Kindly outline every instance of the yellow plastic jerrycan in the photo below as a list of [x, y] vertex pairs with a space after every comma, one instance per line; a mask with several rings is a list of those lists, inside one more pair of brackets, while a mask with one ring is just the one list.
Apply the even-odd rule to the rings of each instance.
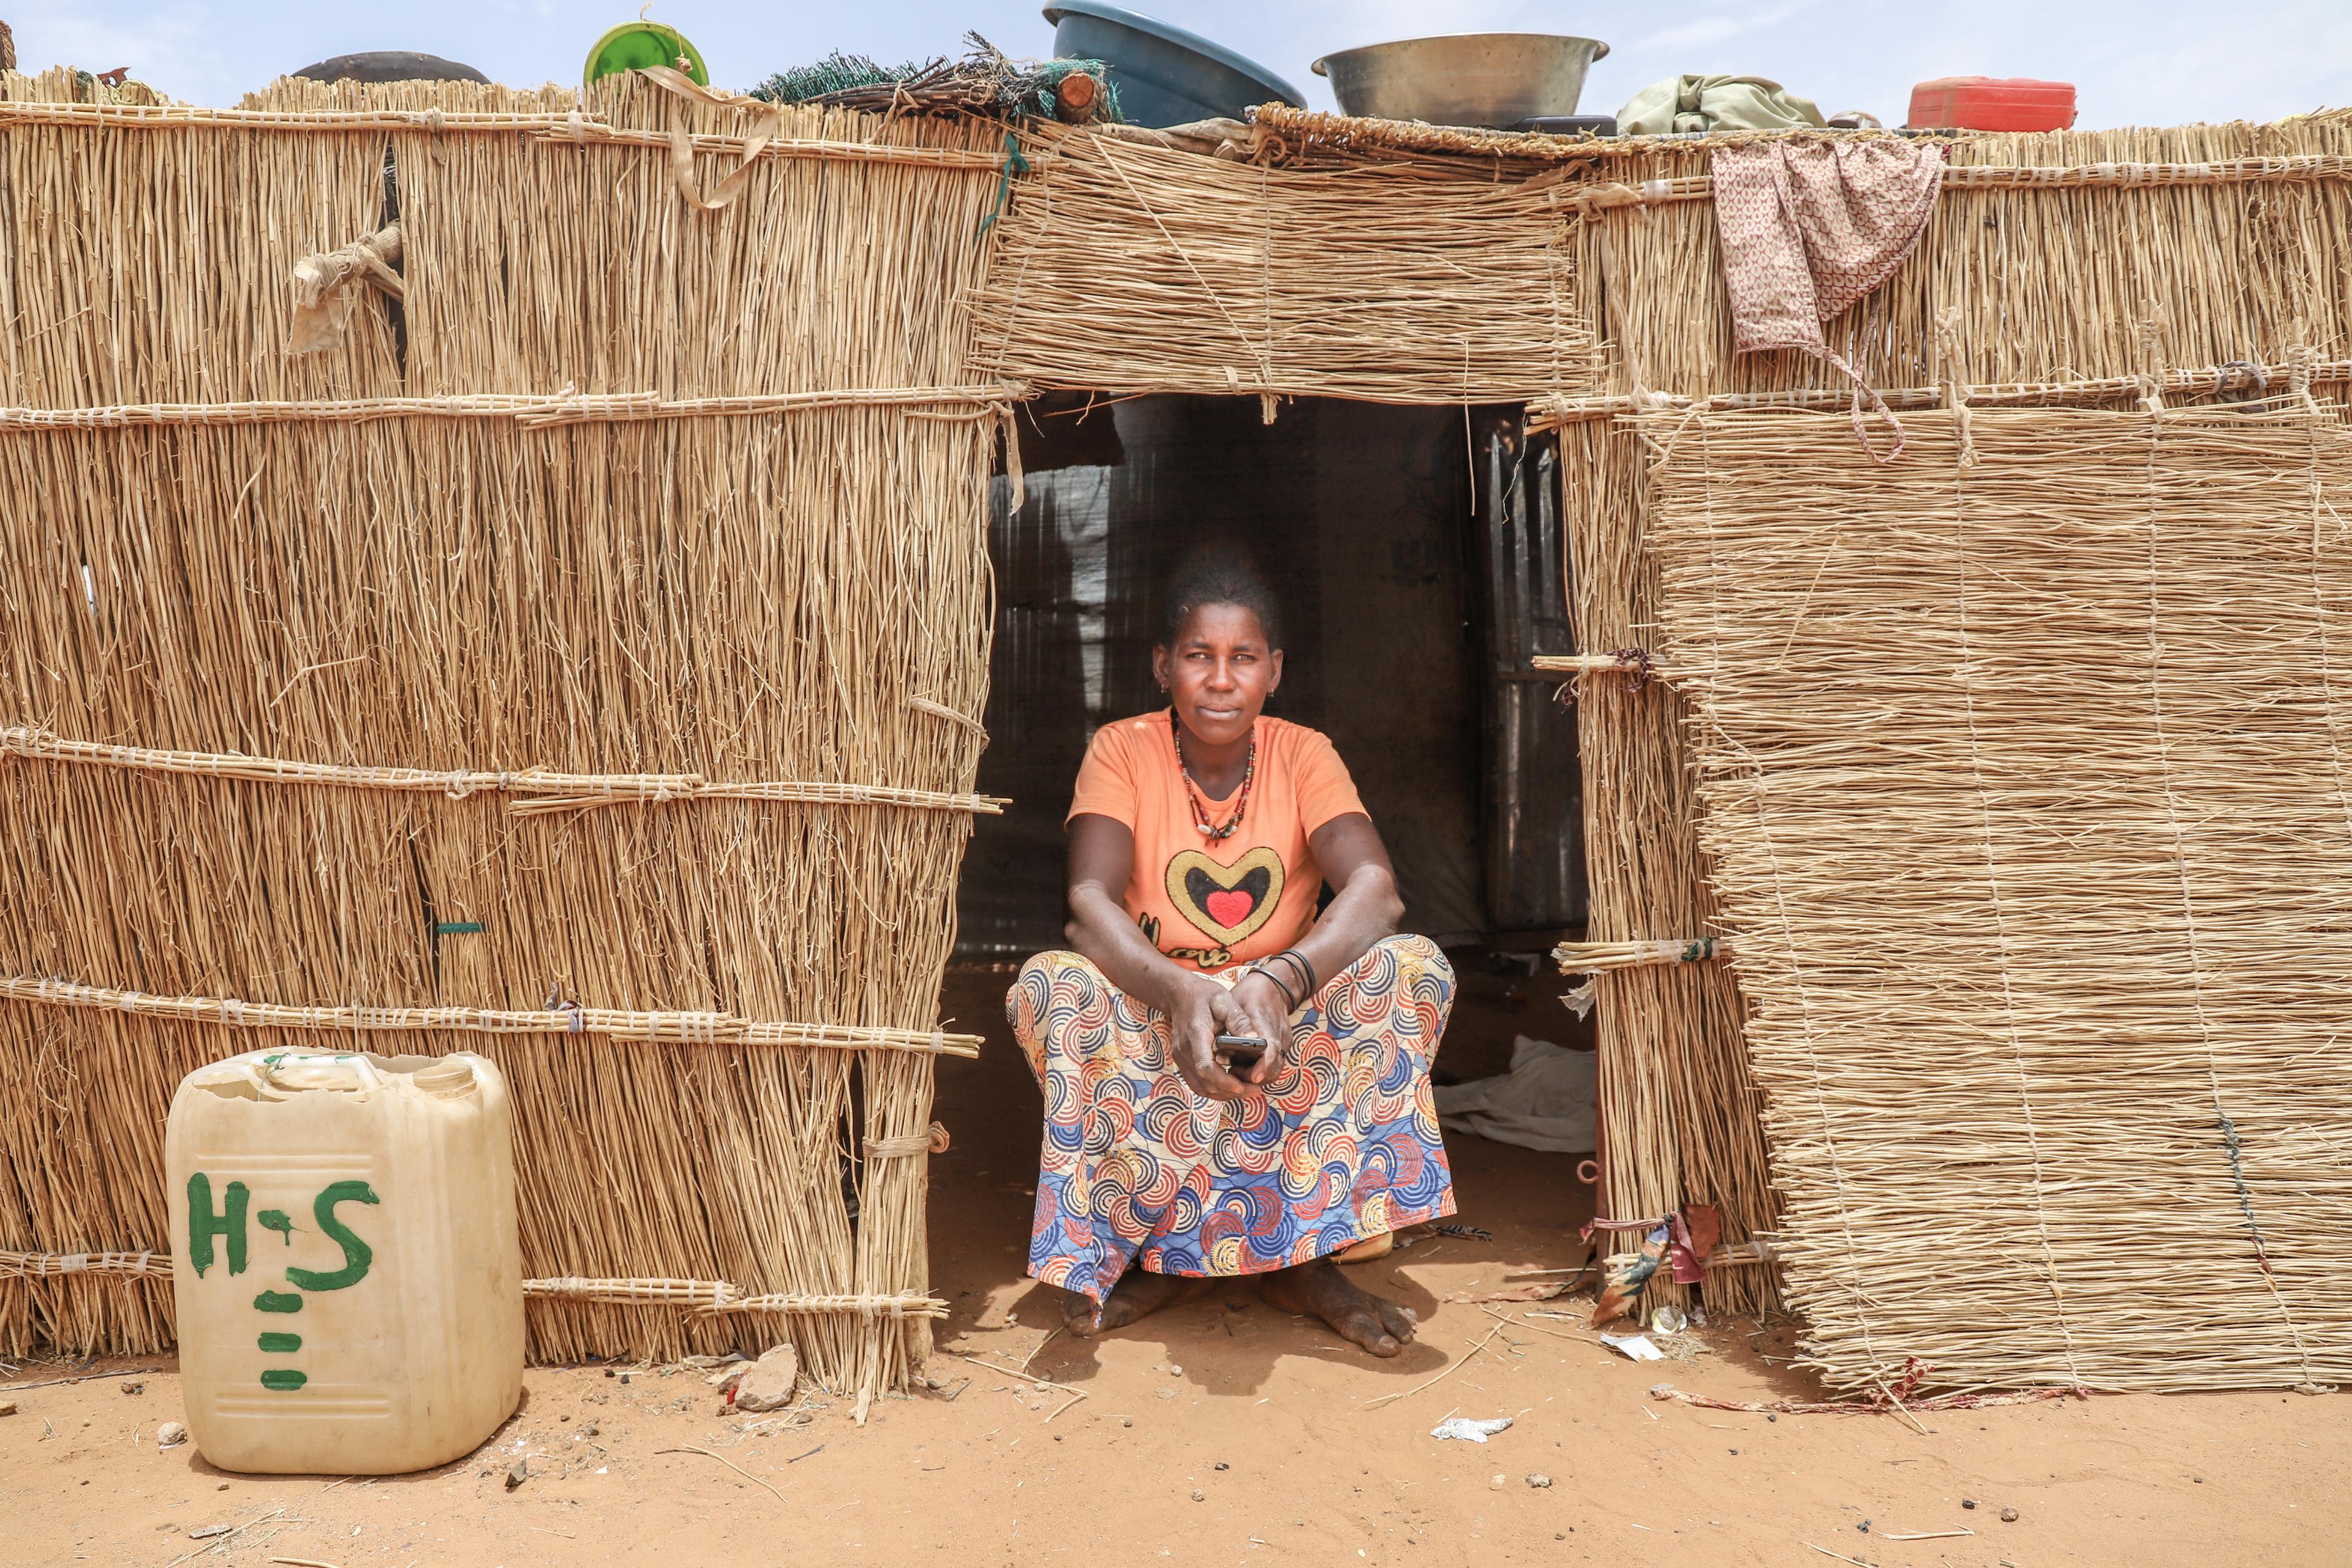
[[165, 1150], [185, 1422], [202, 1456], [226, 1470], [268, 1473], [395, 1474], [442, 1465], [480, 1446], [519, 1405], [526, 1342], [509, 1091], [494, 1063], [467, 1052], [436, 1058], [275, 1050], [241, 1055], [191, 1072], [177, 1088], [169, 1114]]

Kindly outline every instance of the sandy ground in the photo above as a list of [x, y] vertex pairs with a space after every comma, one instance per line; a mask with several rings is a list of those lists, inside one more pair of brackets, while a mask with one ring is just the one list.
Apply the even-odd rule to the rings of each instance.
[[[2352, 1559], [2352, 1399], [2280, 1394], [2124, 1396], [1926, 1415], [1924, 1434], [1893, 1416], [1762, 1416], [1650, 1399], [1656, 1382], [1734, 1400], [1819, 1396], [1790, 1366], [1788, 1326], [1715, 1322], [1690, 1360], [1636, 1365], [1603, 1350], [1577, 1322], [1439, 1304], [1442, 1296], [1580, 1259], [1573, 1231], [1588, 1203], [1560, 1158], [1453, 1138], [1464, 1222], [1493, 1231], [1492, 1241], [1433, 1237], [1358, 1273], [1423, 1312], [1423, 1342], [1398, 1363], [1376, 1363], [1234, 1286], [1096, 1342], [1054, 1334], [1057, 1295], [1022, 1279], [1036, 1102], [989, 1000], [1003, 977], [965, 971], [951, 980], [949, 1011], [990, 1032], [989, 1058], [943, 1071], [940, 1105], [957, 1146], [935, 1162], [935, 1287], [955, 1308], [934, 1360], [940, 1391], [879, 1404], [862, 1430], [845, 1402], [821, 1398], [767, 1424], [726, 1413], [695, 1371], [532, 1370], [524, 1407], [479, 1454], [437, 1471], [374, 1480], [223, 1475], [186, 1446], [159, 1451], [156, 1426], [182, 1415], [171, 1363], [120, 1363], [79, 1383], [1, 1392], [19, 1411], [0, 1418], [0, 1563], [409, 1565], [459, 1568], [669, 1561], [679, 1564], [1273, 1563], [1414, 1564], [1616, 1562], [2043, 1568], [2059, 1563], [2341, 1563]], [[1518, 1027], [1563, 1037], [1538, 981], [1531, 1005], [1495, 976], [1475, 976], [1448, 1055], [1460, 1069], [1491, 1069]], [[1517, 1420], [1484, 1447], [1429, 1436], [1448, 1413]], [[9, 1380], [20, 1384], [89, 1370], [34, 1364]], [[1064, 1389], [1036, 1387], [999, 1369], [1024, 1365]]]

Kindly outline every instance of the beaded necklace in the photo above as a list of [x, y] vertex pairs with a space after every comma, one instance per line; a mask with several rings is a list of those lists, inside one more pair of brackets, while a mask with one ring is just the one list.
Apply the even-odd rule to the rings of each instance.
[[1196, 828], [1213, 842], [1229, 839], [1242, 826], [1255, 775], [1255, 731], [1253, 723], [1243, 780], [1231, 818], [1221, 826], [1213, 826], [1206, 810], [1204, 799], [1190, 772], [1183, 754], [1181, 723], [1172, 704], [1170, 714], [1172, 738]]

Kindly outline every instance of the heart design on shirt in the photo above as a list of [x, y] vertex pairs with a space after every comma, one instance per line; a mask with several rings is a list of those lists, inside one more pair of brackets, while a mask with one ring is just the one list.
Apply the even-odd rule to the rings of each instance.
[[1253, 848], [1230, 866], [1220, 865], [1201, 850], [1186, 849], [1171, 858], [1166, 869], [1166, 889], [1172, 905], [1197, 928], [1228, 946], [1241, 942], [1265, 924], [1279, 902], [1285, 884], [1285, 869], [1279, 855], [1268, 846]]

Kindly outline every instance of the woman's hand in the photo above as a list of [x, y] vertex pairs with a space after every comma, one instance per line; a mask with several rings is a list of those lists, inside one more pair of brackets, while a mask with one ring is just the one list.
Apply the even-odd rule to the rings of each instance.
[[1289, 1000], [1268, 975], [1255, 971], [1242, 978], [1223, 997], [1218, 1018], [1220, 1032], [1265, 1039], [1267, 1048], [1256, 1063], [1238, 1074], [1241, 1080], [1251, 1086], [1264, 1086], [1278, 1073], [1286, 1059], [1290, 1047]]
[[1216, 1057], [1215, 1037], [1219, 1032], [1236, 1032], [1223, 1027], [1223, 1018], [1233, 1005], [1227, 989], [1204, 976], [1194, 975], [1181, 986], [1170, 1011], [1171, 1051], [1177, 1069], [1188, 1087], [1196, 1094], [1213, 1100], [1234, 1101], [1246, 1096], [1249, 1086], [1221, 1065]]

